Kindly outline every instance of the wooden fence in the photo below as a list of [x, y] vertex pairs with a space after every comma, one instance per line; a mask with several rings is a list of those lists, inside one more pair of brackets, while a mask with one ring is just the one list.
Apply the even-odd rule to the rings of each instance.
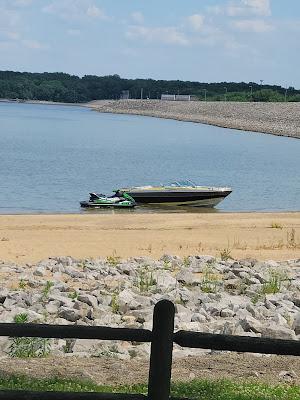
[[173, 342], [183, 347], [212, 349], [218, 350], [300, 356], [300, 342], [291, 340], [283, 340], [225, 335], [183, 331], [174, 332], [174, 324], [175, 308], [172, 302], [163, 300], [156, 304], [154, 309], [152, 330], [102, 327], [48, 325], [42, 324], [22, 324], [0, 323], [0, 336], [21, 337], [66, 338], [86, 339], [119, 340], [134, 342], [151, 342], [151, 348], [148, 387], [148, 395], [136, 394], [108, 393], [77, 393], [53, 392], [7, 391], [0, 391], [0, 400], [92, 400], [170, 400], [170, 389]]

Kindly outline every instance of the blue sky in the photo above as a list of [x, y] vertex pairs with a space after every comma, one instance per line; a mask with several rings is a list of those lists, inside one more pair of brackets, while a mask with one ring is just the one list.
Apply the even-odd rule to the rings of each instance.
[[60, 71], [78, 75], [92, 74], [99, 75], [118, 74], [123, 77], [133, 78], [176, 79], [206, 82], [234, 81], [259, 82], [261, 78], [266, 83], [300, 88], [300, 0], [0, 0], [0, 70], [13, 70], [37, 72], [50, 71]]

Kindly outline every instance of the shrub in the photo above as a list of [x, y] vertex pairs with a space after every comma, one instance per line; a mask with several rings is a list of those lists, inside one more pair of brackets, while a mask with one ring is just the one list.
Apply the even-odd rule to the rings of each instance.
[[[30, 337], [10, 337], [9, 339], [10, 343], [9, 352], [10, 357], [27, 358], [40, 358], [45, 357], [49, 355], [51, 351], [51, 344], [50, 339], [46, 338]], [[14, 318], [14, 322], [20, 324], [28, 323], [28, 316], [25, 312], [21, 314], [17, 314]]]

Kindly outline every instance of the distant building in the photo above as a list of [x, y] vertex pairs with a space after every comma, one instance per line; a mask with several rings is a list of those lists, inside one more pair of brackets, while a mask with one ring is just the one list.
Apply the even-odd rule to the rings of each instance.
[[130, 99], [130, 94], [129, 90], [123, 90], [120, 95], [120, 99], [122, 100], [126, 100]]
[[179, 94], [175, 95], [171, 94], [162, 94], [161, 96], [161, 100], [174, 101], [191, 101], [191, 95], [184, 95]]
[[176, 96], [171, 94], [162, 94], [161, 96], [161, 100], [174, 101], [176, 100]]
[[176, 97], [175, 100], [180, 101], [191, 101], [191, 95], [184, 95], [179, 94], [174, 97]]

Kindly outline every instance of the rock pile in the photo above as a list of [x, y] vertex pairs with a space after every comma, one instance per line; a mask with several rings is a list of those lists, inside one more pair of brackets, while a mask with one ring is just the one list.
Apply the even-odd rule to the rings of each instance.
[[[192, 256], [182, 259], [176, 256], [164, 255], [159, 261], [144, 257], [121, 260], [117, 258], [76, 260], [70, 257], [60, 257], [44, 260], [34, 265], [21, 266], [5, 262], [0, 263], [2, 287], [0, 291], [0, 322], [13, 322], [18, 315], [26, 314], [28, 321], [41, 323], [140, 328], [152, 329], [153, 306], [161, 299], [168, 299], [174, 302], [176, 309], [175, 328], [193, 331], [298, 340], [300, 335], [300, 259], [281, 262], [270, 261], [262, 262], [252, 259], [226, 261], [209, 256]], [[57, 354], [91, 356], [108, 356], [126, 359], [133, 357], [146, 357], [149, 353], [149, 344], [137, 344], [91, 340], [53, 340], [51, 343], [52, 353]], [[179, 356], [207, 352], [207, 350], [181, 349], [177, 345], [174, 352]], [[0, 338], [0, 352], [4, 355], [9, 352], [9, 338]]]
[[300, 103], [244, 102], [231, 102], [175, 101], [145, 100], [122, 100], [118, 101], [106, 100], [90, 102], [86, 105], [100, 112], [132, 114], [174, 119], [184, 121], [189, 121], [214, 125], [229, 128], [266, 133], [283, 136], [287, 136], [296, 138], [300, 138]]

